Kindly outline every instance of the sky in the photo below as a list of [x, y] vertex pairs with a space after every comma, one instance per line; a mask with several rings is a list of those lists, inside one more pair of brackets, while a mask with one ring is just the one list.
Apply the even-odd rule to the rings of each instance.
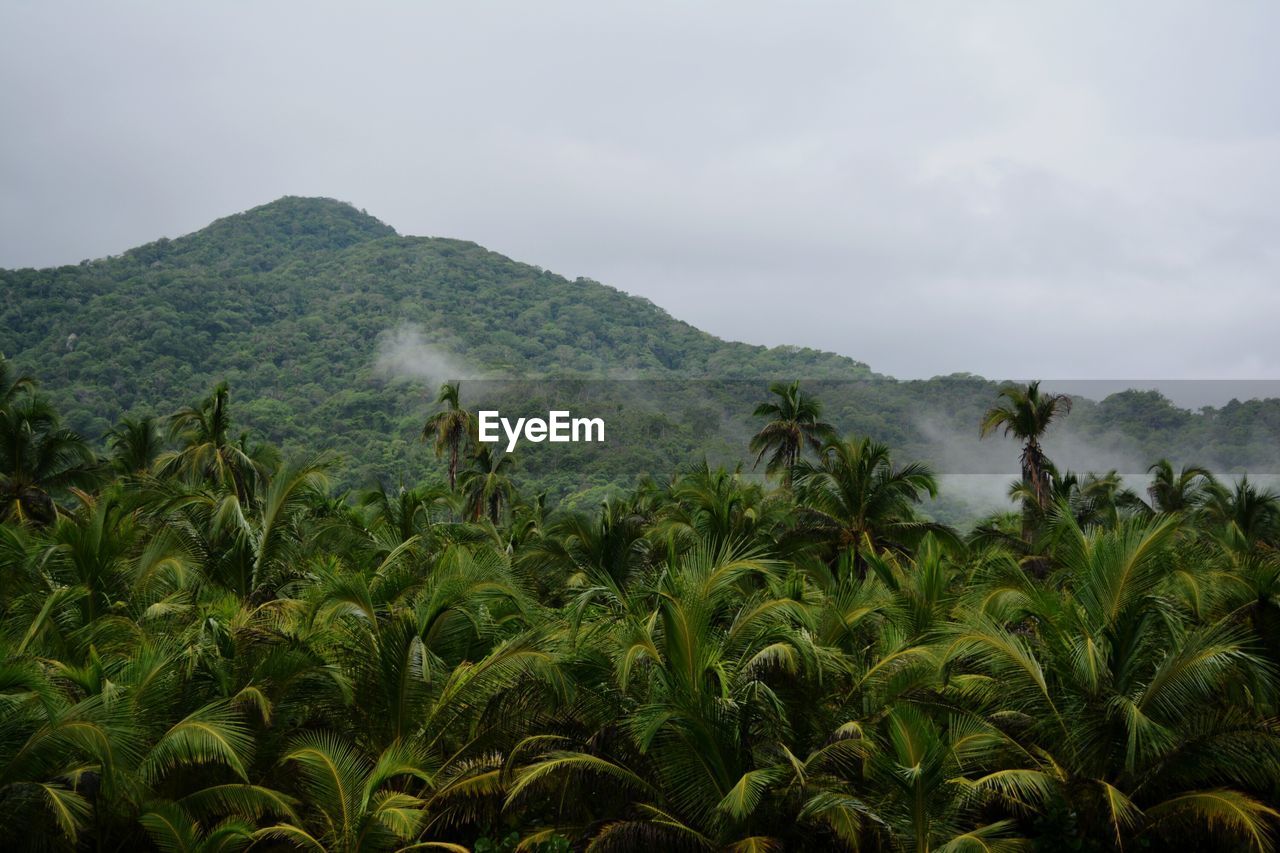
[[351, 201], [404, 234], [459, 237], [570, 277], [585, 276], [648, 298], [674, 315], [724, 338], [836, 350], [899, 378], [954, 373], [1066, 379], [1280, 379], [1280, 50], [1280, 3], [1260, 2], [681, 2], [98, 3], [0, 2], [0, 267], [45, 266], [110, 255], [291, 193]]

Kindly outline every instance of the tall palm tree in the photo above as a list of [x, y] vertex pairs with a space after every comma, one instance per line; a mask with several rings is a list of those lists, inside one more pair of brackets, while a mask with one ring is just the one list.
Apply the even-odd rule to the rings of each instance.
[[422, 431], [422, 441], [433, 440], [437, 459], [447, 451], [449, 455], [448, 478], [450, 490], [454, 490], [457, 482], [460, 456], [471, 440], [474, 427], [472, 414], [461, 406], [459, 394], [460, 382], [442, 383], [436, 401], [437, 405], [442, 405], [446, 407], [427, 419]]
[[754, 411], [754, 416], [768, 418], [768, 422], [751, 438], [749, 451], [756, 454], [756, 466], [768, 455], [766, 473], [770, 476], [780, 476], [785, 489], [791, 487], [792, 471], [806, 446], [817, 451], [834, 430], [831, 425], [820, 420], [822, 409], [820, 401], [804, 394], [800, 389], [799, 381], [788, 384], [777, 382], [771, 384], [769, 390], [777, 397], [777, 401], [760, 404]]
[[1002, 401], [987, 410], [981, 422], [980, 434], [983, 438], [998, 430], [1024, 443], [1020, 459], [1022, 481], [1028, 496], [1024, 503], [1024, 539], [1030, 542], [1032, 525], [1036, 509], [1042, 512], [1047, 508], [1050, 497], [1050, 486], [1048, 460], [1041, 445], [1041, 439], [1053, 421], [1069, 412], [1072, 404], [1071, 398], [1065, 395], [1041, 393], [1039, 380], [1029, 383], [1025, 388], [1018, 386], [1008, 386], [1001, 389], [999, 395]]

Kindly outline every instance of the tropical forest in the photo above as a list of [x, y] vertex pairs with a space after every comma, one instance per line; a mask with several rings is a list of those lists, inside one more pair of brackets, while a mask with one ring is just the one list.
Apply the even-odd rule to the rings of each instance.
[[235, 383], [193, 388], [162, 414], [122, 417], [98, 438], [74, 430], [35, 372], [6, 360], [0, 377], [0, 844], [5, 850], [184, 851], [969, 851], [1274, 850], [1280, 821], [1280, 497], [1245, 477], [1154, 457], [1143, 484], [1055, 465], [1054, 435], [1072, 418], [1073, 399], [1031, 382], [994, 387], [970, 428], [1015, 468], [1005, 509], [955, 525], [929, 514], [939, 473], [875, 436], [837, 429], [814, 382], [758, 382], [741, 419], [752, 424], [736, 464], [677, 458], [592, 502], [558, 501], [516, 482], [520, 453], [477, 442], [467, 382], [444, 382], [425, 399], [411, 442], [437, 464], [413, 478], [345, 486], [351, 468], [329, 452], [286, 452], [244, 427]]

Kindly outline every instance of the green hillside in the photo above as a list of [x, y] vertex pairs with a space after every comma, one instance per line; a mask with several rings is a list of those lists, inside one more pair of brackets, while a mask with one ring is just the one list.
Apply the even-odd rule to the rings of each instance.
[[[793, 347], [768, 348], [724, 341], [681, 322], [648, 301], [586, 279], [570, 280], [460, 240], [404, 236], [348, 204], [328, 199], [286, 197], [176, 239], [163, 239], [116, 256], [59, 268], [0, 270], [0, 349], [18, 368], [41, 378], [43, 389], [77, 431], [96, 442], [125, 415], [169, 414], [224, 379], [232, 385], [235, 424], [291, 453], [326, 451], [340, 455], [340, 482], [415, 481], [437, 462], [417, 440], [438, 383], [456, 377], [539, 379], [538, 385], [463, 385], [464, 402], [473, 408], [483, 394], [531, 410], [560, 398], [583, 399], [582, 386], [545, 382], [547, 377], [594, 378], [588, 399], [611, 423], [608, 448], [575, 447], [525, 455], [520, 476], [557, 496], [631, 483], [638, 475], [702, 458], [731, 462], [742, 457], [753, 406], [765, 396], [768, 378], [814, 380], [836, 427], [881, 439], [953, 472], [977, 457], [964, 446], [950, 449], [949, 434], [974, 442], [977, 418], [996, 384], [970, 375], [897, 383], [844, 356]], [[1273, 470], [1280, 406], [1268, 400], [1192, 415], [1155, 394], [1110, 397], [1102, 406], [1079, 401], [1069, 423], [1094, 445], [1100, 435], [1143, 468], [1159, 456], [1186, 457], [1222, 468]]]
[[0, 271], [2, 350], [21, 367], [41, 376], [44, 389], [67, 414], [70, 424], [89, 437], [101, 436], [127, 412], [165, 413], [188, 401], [192, 392], [226, 378], [235, 390], [239, 422], [287, 448], [306, 445], [360, 455], [351, 465], [365, 473], [390, 470], [401, 461], [426, 409], [422, 390], [433, 382], [396, 383], [376, 369], [378, 341], [402, 326], [419, 329], [467, 375], [512, 376], [865, 376], [867, 367], [837, 355], [795, 348], [771, 349], [721, 341], [671, 317], [649, 302], [585, 279], [572, 281], [459, 240], [399, 236], [389, 227], [337, 200], [289, 197], [222, 220], [186, 237], [154, 242], [114, 257], [51, 269]]

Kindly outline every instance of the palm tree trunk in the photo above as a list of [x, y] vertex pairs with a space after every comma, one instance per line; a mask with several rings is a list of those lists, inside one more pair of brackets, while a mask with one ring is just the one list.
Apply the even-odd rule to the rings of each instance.
[[[1024, 488], [1031, 495], [1023, 499], [1022, 524], [1022, 538], [1030, 553], [1032, 546], [1037, 520], [1044, 517], [1045, 505], [1048, 488], [1045, 471], [1042, 464], [1042, 454], [1036, 440], [1032, 438], [1026, 442], [1022, 456], [1022, 472]], [[1035, 578], [1042, 579], [1048, 574], [1048, 561], [1039, 556], [1031, 556], [1025, 563], [1027, 569]]]

